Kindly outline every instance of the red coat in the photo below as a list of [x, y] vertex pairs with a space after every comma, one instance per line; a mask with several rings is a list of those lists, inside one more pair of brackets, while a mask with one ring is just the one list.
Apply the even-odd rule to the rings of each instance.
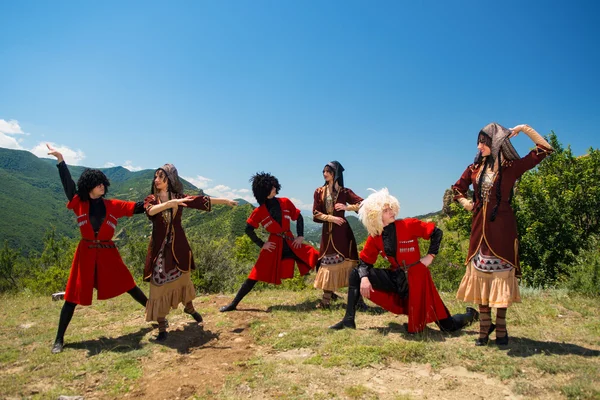
[[103, 199], [106, 209], [106, 216], [96, 237], [89, 218], [89, 202], [80, 200], [79, 196], [75, 195], [71, 201], [67, 204], [67, 208], [73, 210], [76, 215], [82, 238], [75, 253], [66, 289], [65, 300], [74, 303], [82, 305], [90, 305], [92, 301], [93, 288], [97, 288], [97, 299], [102, 300], [112, 298], [132, 289], [136, 286], [131, 274], [123, 262], [119, 253], [112, 240], [118, 219], [125, 216], [130, 217], [134, 214], [135, 202]]
[[[478, 252], [484, 241], [491, 254], [514, 266], [518, 277], [520, 273], [520, 269], [518, 253], [517, 225], [515, 216], [509, 201], [512, 189], [517, 179], [541, 162], [552, 150], [538, 145], [529, 154], [518, 160], [503, 162], [502, 166], [501, 201], [498, 208], [495, 221], [490, 221], [490, 217], [497, 202], [497, 190], [499, 179], [497, 175], [489, 194], [489, 202], [484, 202], [481, 208], [479, 197], [475, 196], [474, 209], [480, 209], [473, 216], [468, 254], [465, 264], [469, 262]], [[466, 196], [468, 190], [471, 184], [475, 193], [479, 192], [478, 177], [481, 171], [481, 164], [472, 164], [466, 168], [461, 177], [452, 187], [455, 194], [455, 200]]]
[[396, 294], [376, 290], [370, 294], [369, 299], [392, 313], [408, 315], [408, 331], [413, 333], [422, 331], [427, 323], [433, 322], [450, 317], [447, 310], [437, 291], [428, 268], [419, 261], [421, 257], [419, 247], [418, 238], [429, 239], [435, 228], [435, 223], [422, 221], [412, 218], [395, 220], [397, 242], [396, 259], [385, 254], [383, 240], [381, 234], [375, 237], [369, 236], [360, 255], [360, 259], [369, 264], [374, 264], [379, 254], [390, 262], [392, 271], [398, 268], [396, 260], [402, 265], [410, 265], [419, 262], [408, 270], [409, 297], [403, 300]]
[[[282, 213], [282, 221], [281, 225], [272, 218], [264, 204], [256, 208], [248, 218], [247, 223], [257, 229], [261, 224], [270, 234], [268, 241], [275, 243], [275, 249], [271, 251], [261, 249], [258, 259], [248, 277], [250, 279], [257, 280], [278, 285], [281, 284], [281, 280], [292, 278], [294, 274], [294, 265], [297, 261], [299, 271], [301, 275], [305, 275], [316, 265], [319, 254], [313, 247], [303, 244], [296, 250], [292, 245], [294, 237], [290, 230], [290, 222], [298, 219], [300, 212], [288, 198], [275, 198], [279, 201]], [[288, 245], [293, 252], [300, 260], [290, 259], [282, 260], [283, 240], [286, 240]]]

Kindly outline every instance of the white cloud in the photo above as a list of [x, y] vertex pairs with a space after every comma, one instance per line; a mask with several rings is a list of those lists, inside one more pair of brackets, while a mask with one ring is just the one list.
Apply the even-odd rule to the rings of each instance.
[[[85, 153], [80, 150], [74, 150], [66, 146], [60, 145], [50, 142], [48, 142], [49, 144], [62, 154], [66, 163], [70, 165], [81, 165], [81, 163], [85, 158]], [[45, 142], [39, 142], [34, 148], [29, 151], [35, 155], [42, 158], [54, 158], [48, 155], [48, 149]]]
[[0, 133], [7, 134], [25, 134], [22, 130], [17, 120], [9, 120], [7, 121], [3, 119], [0, 119]]
[[183, 177], [182, 175], [182, 178], [191, 183], [195, 186], [199, 188], [204, 189], [208, 187], [208, 183], [212, 181], [212, 179], [198, 175], [195, 177]]
[[122, 166], [126, 169], [133, 172], [142, 170], [144, 168], [137, 166], [133, 166], [131, 160], [126, 160], [124, 165]]
[[20, 140], [8, 135], [24, 134], [17, 120], [8, 120], [0, 119], [0, 147], [19, 150], [25, 150], [20, 144]]
[[0, 133], [0, 147], [11, 149], [21, 150], [25, 150], [24, 149], [19, 143], [16, 139], [1, 132]]
[[117, 165], [111, 162], [106, 162], [103, 167], [104, 168], [111, 168], [116, 166]]
[[292, 201], [296, 208], [307, 211], [312, 211], [313, 205], [312, 203], [304, 203], [303, 201], [296, 198], [290, 198], [291, 202]]
[[203, 189], [205, 193], [213, 197], [225, 198], [230, 199], [243, 199], [251, 203], [255, 202], [254, 196], [248, 195], [249, 190], [245, 189], [233, 189], [225, 185], [216, 185], [215, 187]]

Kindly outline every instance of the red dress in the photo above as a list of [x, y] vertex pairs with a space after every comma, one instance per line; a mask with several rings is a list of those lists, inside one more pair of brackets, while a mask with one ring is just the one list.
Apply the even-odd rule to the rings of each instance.
[[377, 290], [371, 293], [369, 299], [383, 308], [395, 314], [404, 314], [408, 316], [408, 332], [414, 333], [422, 331], [426, 324], [444, 319], [450, 316], [435, 286], [428, 268], [423, 264], [419, 262], [421, 256], [419, 248], [418, 238], [429, 239], [435, 228], [435, 224], [431, 222], [425, 222], [412, 218], [395, 220], [397, 242], [395, 258], [385, 254], [383, 240], [381, 234], [375, 237], [369, 236], [360, 255], [360, 259], [369, 264], [374, 264], [379, 254], [390, 262], [392, 271], [399, 267], [398, 263], [408, 266], [417, 263], [408, 269], [408, 279], [409, 293], [408, 298], [402, 299], [396, 294]]
[[[297, 261], [300, 274], [305, 275], [316, 265], [319, 254], [313, 247], [303, 244], [296, 250], [292, 245], [294, 238], [290, 230], [290, 222], [298, 219], [300, 212], [288, 198], [274, 198], [279, 202], [282, 213], [282, 223], [280, 224], [271, 216], [265, 204], [257, 207], [247, 219], [247, 223], [256, 229], [261, 225], [270, 233], [268, 241], [275, 243], [275, 249], [271, 251], [261, 249], [258, 259], [248, 277], [250, 279], [280, 285], [282, 279], [292, 278], [294, 274], [294, 265]], [[282, 259], [283, 240], [286, 240], [288, 245], [298, 259], [290, 258]]]
[[73, 210], [76, 215], [82, 238], [79, 243], [75, 253], [66, 289], [65, 300], [80, 305], [92, 305], [93, 288], [97, 288], [97, 300], [104, 300], [118, 296], [134, 288], [136, 284], [131, 274], [123, 262], [119, 253], [112, 240], [119, 218], [126, 216], [130, 217], [134, 214], [135, 202], [103, 199], [106, 209], [106, 215], [96, 237], [89, 218], [89, 202], [80, 200], [79, 196], [75, 195], [71, 201], [67, 204], [67, 208]]

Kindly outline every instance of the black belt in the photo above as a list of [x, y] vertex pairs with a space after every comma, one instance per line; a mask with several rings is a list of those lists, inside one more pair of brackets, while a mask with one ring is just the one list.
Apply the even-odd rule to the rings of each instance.
[[109, 240], [110, 241], [96, 240], [92, 240], [83, 238], [82, 240], [92, 243], [87, 247], [91, 249], [97, 248], [101, 248], [105, 249], [116, 248], [116, 245]]
[[[286, 233], [284, 232], [282, 233], [274, 233], [274, 235], [281, 237], [285, 239], [290, 239], [290, 237], [286, 235]], [[291, 235], [291, 232], [289, 231], [286, 232], [290, 232]]]

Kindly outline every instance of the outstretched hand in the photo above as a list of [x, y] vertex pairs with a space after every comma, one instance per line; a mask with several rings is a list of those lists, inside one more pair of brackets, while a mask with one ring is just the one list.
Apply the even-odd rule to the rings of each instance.
[[48, 154], [56, 157], [58, 161], [58, 163], [65, 161], [64, 160], [62, 153], [61, 153], [48, 143], [46, 143], [46, 145], [49, 151]]

